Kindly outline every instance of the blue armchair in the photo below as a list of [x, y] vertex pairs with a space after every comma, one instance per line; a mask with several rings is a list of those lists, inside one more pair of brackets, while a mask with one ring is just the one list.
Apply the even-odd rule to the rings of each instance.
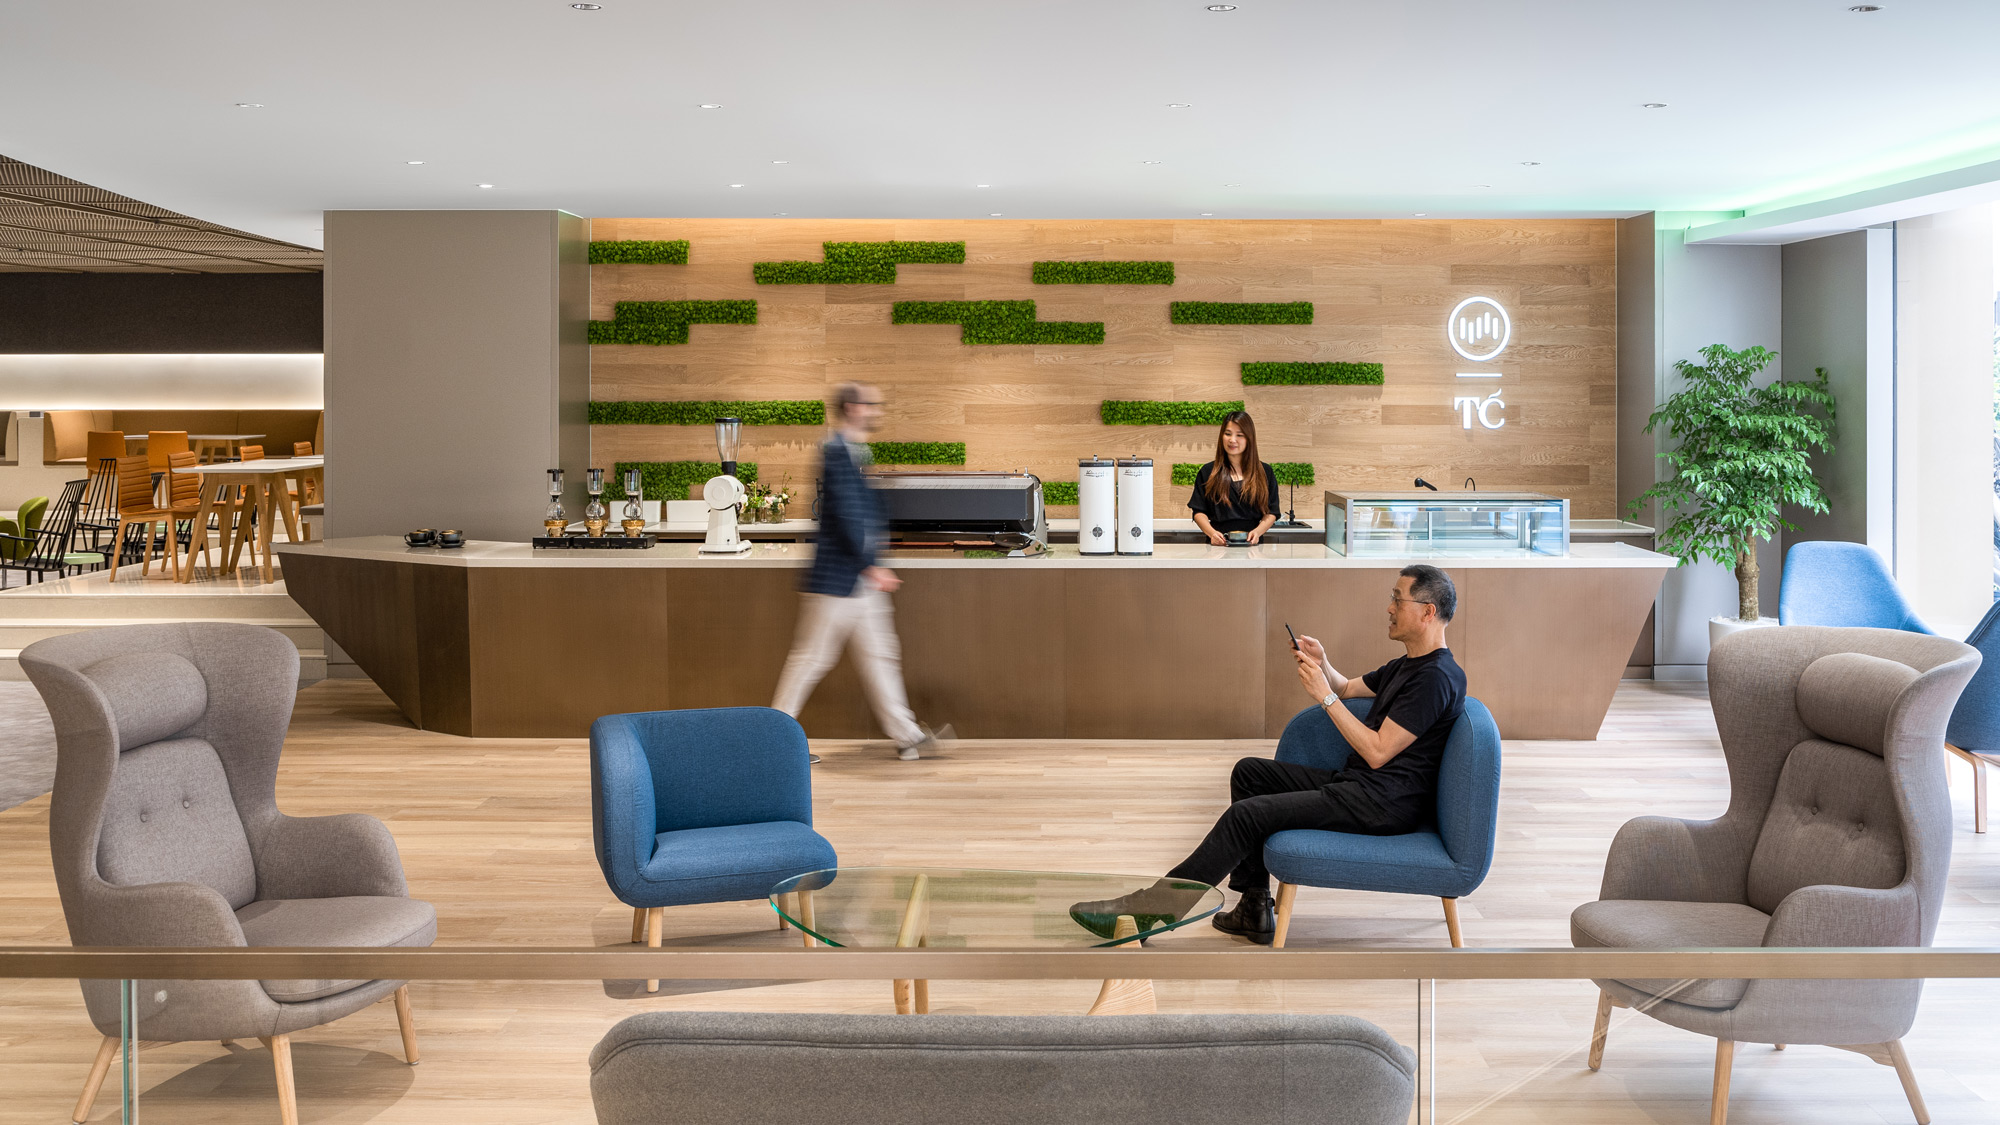
[[635, 910], [633, 940], [638, 942], [642, 923], [648, 946], [660, 946], [664, 907], [765, 898], [776, 883], [799, 874], [838, 866], [833, 846], [813, 830], [807, 739], [798, 722], [782, 712], [761, 706], [606, 715], [593, 722], [590, 737], [594, 836], [597, 859], [613, 894]]
[[1987, 824], [1986, 764], [2000, 764], [2000, 602], [1995, 602], [1964, 642], [1980, 651], [1983, 660], [1959, 698], [1948, 723], [1945, 745], [1947, 750], [1970, 764], [1974, 779], [1974, 832], [1985, 833]]
[[[1440, 771], [1436, 828], [1395, 836], [1371, 836], [1319, 830], [1290, 830], [1274, 834], [1265, 842], [1265, 867], [1280, 881], [1273, 948], [1283, 948], [1299, 885], [1440, 897], [1452, 947], [1463, 947], [1455, 900], [1477, 889], [1490, 869], [1496, 836], [1501, 764], [1501, 738], [1489, 710], [1479, 701], [1468, 696], [1462, 716], [1450, 733]], [[1340, 769], [1351, 749], [1321, 709], [1313, 706], [1294, 716], [1280, 737], [1276, 759], [1323, 769]], [[1358, 716], [1365, 715], [1370, 700], [1349, 700], [1346, 705]]]
[[1878, 628], [1932, 634], [1906, 601], [1880, 554], [1864, 544], [1835, 541], [1808, 541], [1793, 545], [1786, 553], [1779, 598], [1779, 624]]

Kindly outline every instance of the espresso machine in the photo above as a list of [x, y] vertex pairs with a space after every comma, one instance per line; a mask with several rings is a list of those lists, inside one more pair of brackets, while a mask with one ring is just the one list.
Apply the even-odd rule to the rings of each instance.
[[733, 416], [714, 420], [721, 473], [706, 482], [702, 495], [708, 506], [708, 521], [706, 537], [698, 553], [739, 555], [750, 550], [750, 544], [741, 538], [738, 531], [738, 517], [747, 497], [745, 488], [735, 475], [741, 421]]

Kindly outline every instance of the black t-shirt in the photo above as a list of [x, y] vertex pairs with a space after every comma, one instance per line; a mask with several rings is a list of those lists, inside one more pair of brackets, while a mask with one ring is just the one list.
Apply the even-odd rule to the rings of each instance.
[[1332, 785], [1343, 786], [1349, 796], [1359, 792], [1379, 807], [1387, 826], [1407, 831], [1430, 822], [1434, 816], [1438, 779], [1446, 741], [1462, 712], [1466, 691], [1466, 677], [1448, 649], [1441, 648], [1417, 658], [1399, 657], [1362, 676], [1364, 684], [1376, 694], [1363, 724], [1378, 732], [1389, 718], [1416, 736], [1412, 744], [1380, 768], [1372, 768], [1358, 753], [1351, 753]]
[[1226, 499], [1219, 504], [1209, 498], [1204, 488], [1217, 467], [1213, 461], [1202, 467], [1197, 475], [1193, 494], [1188, 505], [1190, 511], [1207, 514], [1212, 526], [1219, 531], [1252, 531], [1266, 514], [1278, 511], [1278, 484], [1274, 469], [1267, 463], [1261, 465], [1266, 484], [1266, 509], [1261, 511], [1242, 500], [1243, 481], [1229, 481]]

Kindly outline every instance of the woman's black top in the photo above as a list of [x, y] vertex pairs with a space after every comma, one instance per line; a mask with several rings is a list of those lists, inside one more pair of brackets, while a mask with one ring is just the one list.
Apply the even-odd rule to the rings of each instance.
[[1266, 514], [1278, 511], [1278, 484], [1274, 469], [1267, 462], [1261, 466], [1265, 477], [1268, 512], [1257, 510], [1242, 500], [1243, 482], [1230, 480], [1226, 500], [1219, 504], [1209, 498], [1205, 487], [1217, 465], [1213, 462], [1203, 466], [1197, 474], [1193, 495], [1188, 504], [1191, 511], [1206, 514], [1215, 530], [1226, 532], [1253, 530]]

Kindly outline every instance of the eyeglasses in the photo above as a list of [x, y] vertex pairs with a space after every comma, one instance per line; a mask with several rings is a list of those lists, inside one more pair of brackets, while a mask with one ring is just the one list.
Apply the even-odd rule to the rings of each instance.
[[1403, 597], [1399, 592], [1392, 592], [1392, 605], [1398, 606], [1405, 604], [1436, 605], [1436, 603], [1420, 599]]

